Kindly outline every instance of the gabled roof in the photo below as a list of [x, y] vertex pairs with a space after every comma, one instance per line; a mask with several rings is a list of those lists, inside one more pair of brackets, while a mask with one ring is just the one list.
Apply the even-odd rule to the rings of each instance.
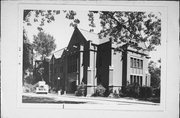
[[[103, 37], [101, 40], [98, 35], [98, 34], [91, 32], [90, 32], [86, 30], [77, 28], [79, 29], [79, 30], [88, 42], [89, 40], [93, 41], [91, 42], [98, 45], [101, 44], [102, 44], [106, 42], [110, 41], [110, 37], [109, 36]], [[147, 47], [145, 43], [144, 42], [140, 42], [139, 44], [138, 42], [138, 46], [144, 49], [148, 48]], [[123, 44], [124, 43], [120, 44], [123, 45]]]
[[97, 34], [93, 33], [83, 29], [79, 29], [79, 30], [87, 41], [91, 40], [93, 43], [98, 44], [99, 40], [99, 38]]
[[64, 49], [61, 49], [55, 52], [54, 52], [53, 56], [54, 54], [55, 59], [61, 58], [61, 57], [63, 53], [66, 48], [62, 48]]
[[[76, 27], [73, 33], [70, 41], [68, 45], [68, 47], [78, 42], [91, 41], [92, 41], [93, 44], [99, 45], [107, 42], [110, 41], [110, 37], [109, 36], [103, 37], [101, 40], [98, 35], [98, 34], [91, 32], [88, 31], [83, 29], [80, 29]], [[62, 58], [60, 57], [64, 54], [62, 53], [68, 48], [64, 48], [59, 50], [55, 52], [54, 52], [52, 56], [54, 56], [55, 59]], [[139, 47], [142, 47], [144, 49], [148, 48], [147, 47], [145, 43], [143, 42], [139, 43], [138, 42]], [[113, 43], [112, 46], [112, 47], [116, 48], [118, 46], [122, 46], [123, 44], [123, 43], [116, 45], [118, 44]], [[75, 38], [75, 40], [71, 40], [73, 39]], [[82, 37], [84, 38], [81, 38]]]
[[88, 31], [83, 29], [79, 29], [79, 31], [80, 31], [87, 41], [93, 41], [91, 42], [98, 45], [109, 41], [109, 38], [105, 37], [102, 38], [104, 39], [100, 39], [98, 35], [98, 34], [91, 32]]

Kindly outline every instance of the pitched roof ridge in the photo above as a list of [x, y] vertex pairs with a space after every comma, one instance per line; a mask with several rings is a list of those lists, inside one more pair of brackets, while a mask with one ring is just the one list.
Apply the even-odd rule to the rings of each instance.
[[89, 31], [81, 28], [77, 28], [80, 30], [85, 31], [89, 33], [98, 35], [98, 33], [92, 32]]
[[62, 48], [53, 52], [54, 53], [61, 51], [67, 48], [68, 47], [63, 47], [65, 48]]

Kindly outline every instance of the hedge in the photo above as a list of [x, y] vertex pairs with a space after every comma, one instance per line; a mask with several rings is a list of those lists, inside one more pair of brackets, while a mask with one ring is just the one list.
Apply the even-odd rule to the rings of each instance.
[[139, 86], [139, 84], [135, 83], [131, 84], [129, 84], [129, 85], [125, 87], [126, 86], [122, 87], [122, 88], [121, 92], [118, 93], [122, 94], [118, 96], [128, 97], [143, 98], [147, 98], [152, 97], [152, 88], [147, 86]]
[[143, 86], [139, 88], [139, 97], [142, 98], [147, 98], [152, 97], [152, 88], [151, 87]]

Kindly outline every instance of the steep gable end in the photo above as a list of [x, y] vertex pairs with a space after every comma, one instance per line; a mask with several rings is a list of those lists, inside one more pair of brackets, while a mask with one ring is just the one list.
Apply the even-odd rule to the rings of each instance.
[[81, 33], [78, 28], [75, 28], [75, 29], [72, 35], [68, 45], [67, 48], [69, 48], [73, 46], [74, 45], [79, 44], [77, 43], [81, 44], [85, 43], [87, 40], [86, 39]]
[[54, 53], [53, 55], [55, 59], [61, 58], [62, 55], [65, 49], [64, 47], [63, 49], [61, 49], [55, 52]]
[[108, 35], [107, 37], [103, 37], [101, 40], [98, 35], [98, 34], [92, 32], [86, 31], [88, 30], [79, 29], [79, 31], [80, 31], [87, 41], [92, 41], [92, 43], [98, 45], [109, 41]]

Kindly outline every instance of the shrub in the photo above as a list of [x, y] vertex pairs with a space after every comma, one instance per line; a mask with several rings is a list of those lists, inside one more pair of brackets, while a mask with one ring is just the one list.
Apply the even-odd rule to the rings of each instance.
[[127, 86], [122, 88], [122, 93], [125, 95], [123, 96], [132, 97], [138, 97], [139, 95], [139, 84], [135, 83], [131, 84], [130, 84]]
[[113, 95], [114, 98], [118, 98], [119, 96], [119, 95], [116, 90], [114, 90]]
[[32, 74], [28, 74], [30, 75], [24, 76], [24, 81], [25, 79], [24, 84], [26, 83], [27, 84], [31, 84], [32, 85], [36, 83], [34, 77], [33, 79], [33, 75]]
[[140, 86], [139, 97], [142, 98], [148, 98], [152, 96], [152, 88], [151, 87], [143, 86], [141, 88]]
[[28, 93], [30, 93], [35, 92], [36, 88], [36, 86], [34, 85], [25, 83], [23, 87], [23, 92]]
[[118, 89], [119, 93], [119, 97], [125, 97], [124, 91], [125, 91], [123, 86], [120, 90], [120, 88]]
[[154, 97], [160, 97], [160, 87], [158, 88], [153, 89], [153, 93]]
[[83, 82], [82, 84], [77, 86], [77, 91], [75, 91], [75, 95], [78, 96], [85, 96], [86, 94], [86, 86]]
[[96, 89], [94, 94], [91, 96], [99, 96], [103, 97], [106, 90], [101, 84], [99, 84]]
[[[125, 87], [126, 86], [122, 87], [122, 88], [119, 92], [119, 96], [122, 97], [128, 97], [143, 98], [148, 98], [152, 96], [152, 88], [147, 86], [139, 86], [139, 84], [135, 83], [131, 84], [129, 84], [129, 85]], [[158, 95], [158, 90], [156, 90], [156, 95]]]
[[126, 94], [126, 87], [124, 86], [122, 86], [120, 90], [119, 88], [119, 95], [122, 97], [128, 96]]
[[50, 93], [54, 93], [55, 95], [56, 91], [56, 88], [55, 87], [51, 87], [49, 90]]
[[109, 90], [109, 96], [107, 97], [115, 98], [119, 98], [120, 97], [117, 91], [117, 90], [112, 91], [114, 90]]

